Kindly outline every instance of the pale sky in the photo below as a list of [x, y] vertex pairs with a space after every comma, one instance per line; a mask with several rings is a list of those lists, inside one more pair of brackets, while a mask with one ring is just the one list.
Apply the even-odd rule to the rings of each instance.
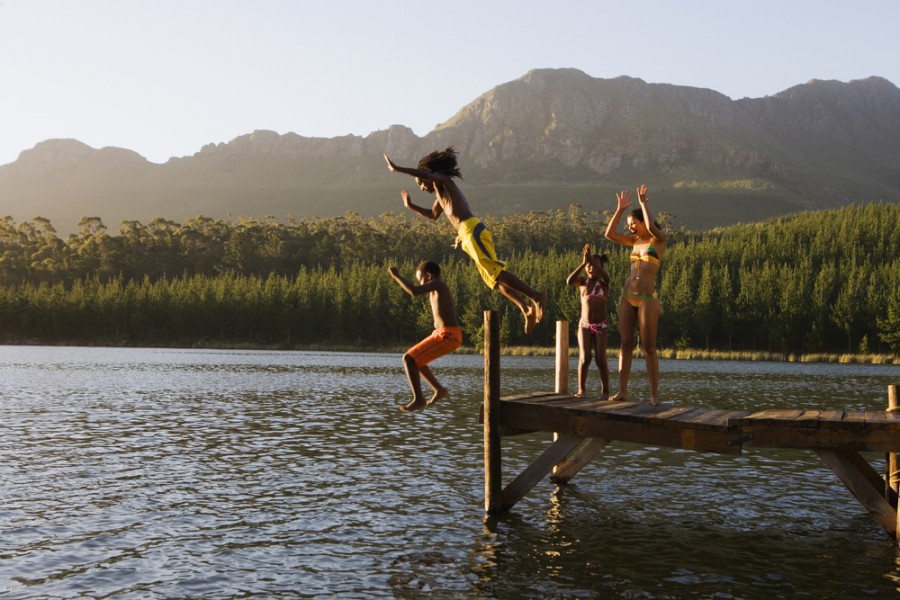
[[764, 97], [813, 79], [848, 81], [878, 75], [900, 86], [900, 0], [557, 0], [415, 0], [0, 0], [0, 165], [15, 161], [20, 152], [50, 138], [75, 138], [95, 148], [114, 146], [133, 150], [154, 163], [195, 153], [207, 143], [222, 143], [260, 128], [312, 137], [361, 136], [402, 123], [422, 137], [486, 91], [538, 68], [575, 68], [597, 78], [638, 77], [645, 81], [713, 89], [734, 99]]

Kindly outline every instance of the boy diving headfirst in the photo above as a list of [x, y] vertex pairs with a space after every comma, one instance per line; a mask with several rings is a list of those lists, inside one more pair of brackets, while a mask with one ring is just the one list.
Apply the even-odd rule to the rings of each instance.
[[[443, 213], [457, 233], [457, 238], [463, 249], [474, 261], [482, 278], [489, 288], [496, 289], [515, 304], [522, 312], [525, 318], [525, 332], [529, 333], [542, 318], [547, 301], [546, 294], [535, 290], [506, 269], [506, 264], [497, 258], [490, 232], [482, 222], [473, 215], [465, 197], [452, 178], [461, 176], [457, 163], [457, 154], [454, 148], [449, 147], [444, 150], [433, 152], [420, 160], [416, 169], [397, 166], [385, 153], [384, 157], [390, 171], [413, 176], [420, 189], [435, 196], [435, 200], [431, 209], [423, 208], [412, 203], [409, 193], [403, 189], [401, 196], [406, 207], [424, 217], [435, 220]], [[523, 296], [531, 300], [530, 305]]]

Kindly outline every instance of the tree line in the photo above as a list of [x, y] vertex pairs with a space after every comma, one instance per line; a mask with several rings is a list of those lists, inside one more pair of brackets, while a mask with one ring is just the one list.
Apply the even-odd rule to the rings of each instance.
[[[467, 345], [480, 344], [484, 309], [500, 310], [502, 342], [511, 345], [552, 345], [556, 319], [568, 320], [573, 331], [580, 313], [577, 291], [564, 285], [567, 274], [580, 263], [580, 248], [588, 242], [610, 257], [612, 345], [618, 344], [615, 300], [629, 270], [628, 249], [608, 243], [601, 235], [610, 214], [571, 209], [487, 219], [502, 257], [520, 277], [549, 294], [548, 317], [528, 336], [521, 330], [522, 318], [511, 304], [484, 286], [469, 259], [451, 247], [453, 235], [448, 225], [391, 213], [367, 219], [356, 215], [282, 223], [272, 219], [215, 220], [201, 216], [182, 224], [157, 218], [146, 225], [133, 221], [123, 222], [118, 235], [111, 235], [98, 218], [82, 219], [79, 231], [62, 240], [45, 218], [16, 224], [9, 217], [0, 222], [0, 336], [5, 342], [188, 345], [199, 343], [272, 345], [278, 347], [330, 346], [391, 347], [408, 345], [432, 328], [427, 301], [407, 297], [386, 272], [395, 263], [410, 279], [419, 260], [437, 259], [454, 294]], [[659, 217], [670, 230], [669, 247], [657, 281], [663, 310], [658, 331], [658, 346], [795, 353], [900, 352], [900, 206], [871, 203], [698, 232], [686, 231], [663, 212]]]

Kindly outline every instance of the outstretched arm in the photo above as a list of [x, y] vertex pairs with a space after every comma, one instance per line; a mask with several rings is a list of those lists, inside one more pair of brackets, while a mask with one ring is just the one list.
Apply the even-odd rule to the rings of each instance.
[[412, 202], [410, 195], [406, 190], [402, 190], [401, 195], [404, 205], [408, 209], [428, 219], [435, 220], [443, 213], [443, 207], [437, 199], [430, 210], [426, 208], [417, 205]]
[[399, 273], [397, 266], [392, 266], [387, 269], [389, 273], [405, 292], [411, 296], [415, 296], [428, 293], [437, 288], [437, 282], [433, 280], [427, 282], [422, 285], [414, 285], [401, 275]]
[[667, 237], [666, 232], [660, 229], [656, 224], [650, 212], [648, 204], [649, 202], [649, 198], [647, 194], [647, 186], [642, 184], [637, 190], [639, 202], [643, 214], [644, 220], [648, 230], [655, 240], [665, 241]]
[[604, 236], [610, 240], [625, 245], [630, 246], [634, 246], [634, 237], [618, 233], [617, 231], [622, 214], [631, 206], [630, 197], [630, 192], [626, 191], [622, 191], [616, 194], [617, 202], [617, 208], [607, 227]]
[[422, 169], [403, 167], [395, 164], [385, 152], [384, 158], [390, 171], [405, 174], [417, 178], [421, 180], [444, 185], [452, 179], [445, 175]]
[[[415, 169], [403, 167], [395, 164], [385, 152], [384, 158], [390, 171], [406, 174], [416, 178], [420, 182], [425, 181], [431, 184], [422, 188], [427, 191], [437, 193], [437, 186], [446, 186], [453, 183], [449, 178], [443, 175], [420, 169]], [[443, 213], [443, 207], [440, 202], [436, 199], [430, 210], [426, 208], [413, 203], [409, 194], [406, 190], [402, 190], [401, 195], [405, 207], [410, 210], [428, 219], [435, 220]]]
[[415, 296], [416, 294], [415, 287], [409, 281], [399, 274], [399, 269], [395, 266], [391, 266], [388, 270], [391, 276], [400, 286], [405, 292], [411, 296]]

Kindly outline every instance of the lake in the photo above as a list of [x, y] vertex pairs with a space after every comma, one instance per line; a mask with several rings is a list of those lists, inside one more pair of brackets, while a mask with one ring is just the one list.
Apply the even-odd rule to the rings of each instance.
[[[456, 354], [434, 362], [434, 373], [453, 395], [424, 411], [408, 415], [397, 411], [410, 397], [399, 354], [189, 350], [0, 346], [0, 598], [114, 597], [123, 598], [337, 597], [342, 598], [872, 598], [894, 596], [900, 587], [900, 551], [812, 451], [749, 450], [736, 457], [613, 443], [565, 487], [542, 481], [508, 515], [484, 519], [482, 429], [477, 420], [483, 393], [483, 358]], [[703, 361], [661, 361], [662, 403], [744, 409], [779, 407], [884, 410], [888, 385], [900, 383], [900, 366]], [[553, 357], [502, 357], [502, 395], [553, 389]], [[504, 481], [524, 468], [548, 444], [544, 433], [503, 439]], [[635, 360], [631, 399], [648, 400], [643, 360]], [[597, 368], [588, 376], [589, 393], [597, 394]], [[570, 389], [574, 389], [575, 359], [570, 362]], [[867, 456], [881, 471], [884, 458]]]

